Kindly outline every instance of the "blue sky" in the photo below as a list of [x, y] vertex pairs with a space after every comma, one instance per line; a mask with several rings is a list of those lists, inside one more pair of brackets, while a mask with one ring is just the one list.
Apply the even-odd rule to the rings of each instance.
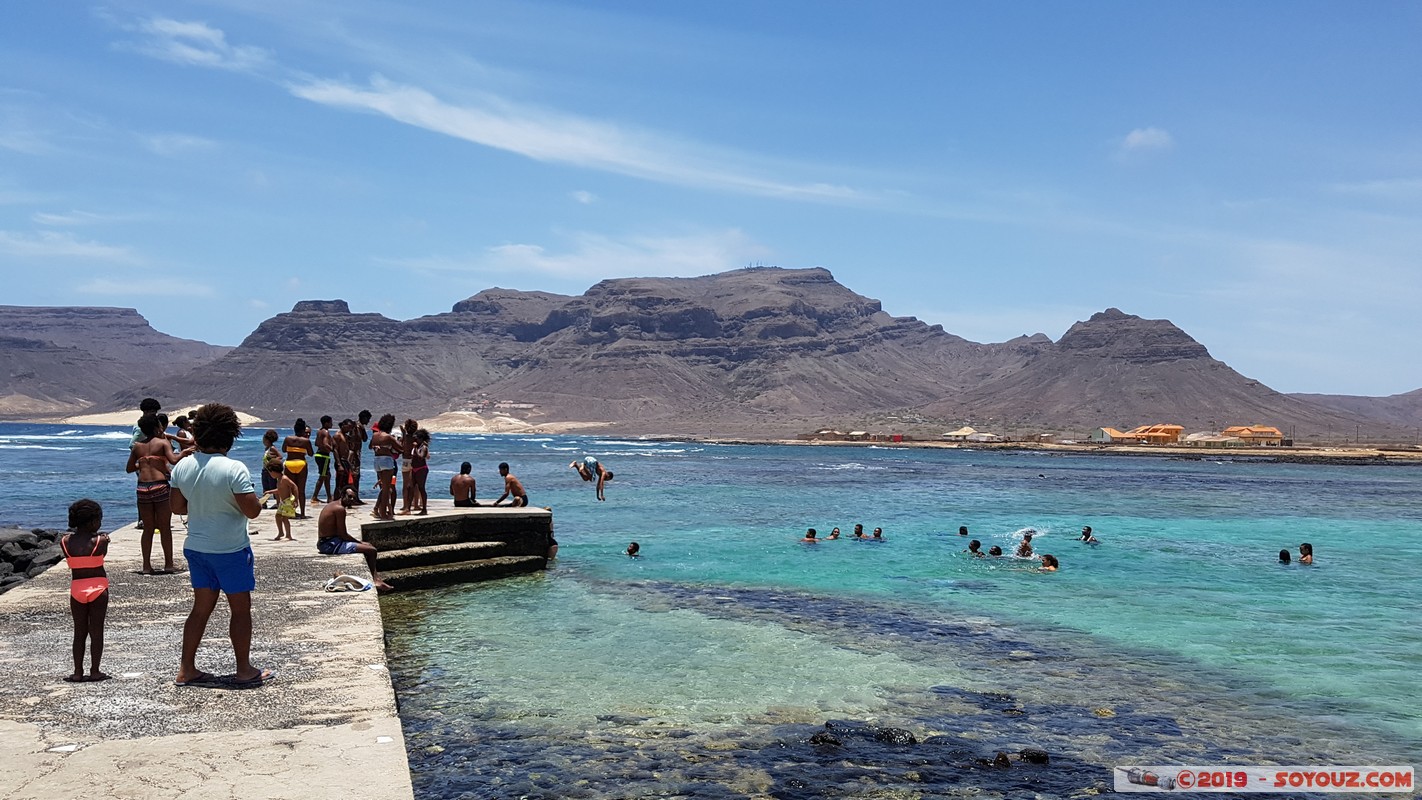
[[8, 304], [134, 306], [163, 332], [229, 345], [300, 299], [346, 298], [353, 308], [403, 319], [442, 311], [488, 286], [577, 294], [606, 277], [701, 275], [754, 264], [827, 268], [849, 288], [977, 342], [1041, 332], [1058, 339], [1072, 323], [1108, 307], [1174, 321], [1234, 368], [1279, 390], [1384, 395], [1422, 387], [1415, 346], [1422, 332], [1422, 4], [1401, 2], [996, 3], [694, 0], [568, 4], [539, 2], [118, 2], [8, 4], [0, 30], [0, 256]]

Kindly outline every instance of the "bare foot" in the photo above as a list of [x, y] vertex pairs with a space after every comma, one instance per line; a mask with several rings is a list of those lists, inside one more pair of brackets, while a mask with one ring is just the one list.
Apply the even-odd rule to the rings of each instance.
[[73, 674], [63, 678], [64, 681], [72, 683], [85, 682], [87, 677], [81, 672], [76, 672]]
[[381, 580], [377, 579], [372, 582], [378, 593], [388, 593], [394, 591], [395, 588]]
[[111, 678], [111, 676], [101, 671], [91, 671], [85, 681], [92, 682], [107, 680]]
[[272, 540], [275, 541], [281, 541], [283, 538], [283, 536], [279, 535]]

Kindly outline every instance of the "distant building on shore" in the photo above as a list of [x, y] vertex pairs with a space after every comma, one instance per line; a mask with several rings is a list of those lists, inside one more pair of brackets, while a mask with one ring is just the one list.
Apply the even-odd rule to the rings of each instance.
[[1282, 432], [1277, 428], [1270, 426], [1254, 425], [1234, 426], [1226, 428], [1221, 434], [1236, 437], [1249, 446], [1282, 446], [1284, 438]]
[[1140, 444], [1166, 445], [1178, 443], [1183, 432], [1183, 426], [1172, 424], [1154, 424], [1140, 426], [1129, 431], [1123, 432], [1111, 427], [1096, 428], [1089, 436], [1089, 441], [1097, 443]]

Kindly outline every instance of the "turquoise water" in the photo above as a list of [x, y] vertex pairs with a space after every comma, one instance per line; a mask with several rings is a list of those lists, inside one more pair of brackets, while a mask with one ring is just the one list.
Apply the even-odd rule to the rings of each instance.
[[[974, 758], [1034, 745], [1053, 753], [1053, 766], [1032, 789], [1051, 796], [1107, 784], [1114, 763], [1417, 763], [1422, 741], [1415, 677], [1422, 664], [1422, 470], [1408, 467], [1352, 467], [886, 448], [719, 445], [580, 437], [436, 436], [430, 486], [443, 486], [460, 460], [473, 460], [482, 496], [498, 494], [497, 461], [509, 460], [536, 504], [553, 506], [561, 549], [555, 568], [540, 576], [385, 599], [391, 654], [418, 789], [430, 796], [886, 796], [972, 785], [991, 795], [1013, 796], [1025, 771], [975, 772]], [[1, 476], [22, 489], [0, 520], [54, 525], [78, 480], [122, 522], [132, 519], [131, 476], [123, 476], [124, 441], [98, 430], [0, 426]], [[832, 757], [805, 742], [829, 720], [902, 728], [939, 747], [934, 758], [850, 736]], [[958, 526], [1010, 553], [1024, 527], [1037, 529], [1036, 551], [1057, 554], [1062, 571], [1045, 575], [1019, 559], [969, 560]], [[601, 504], [567, 465], [587, 452], [618, 473]], [[850, 529], [883, 527], [887, 542], [797, 542], [806, 527]], [[1316, 566], [1278, 566], [1277, 551], [1313, 543]], [[1073, 541], [1083, 524], [1093, 525], [1101, 546]], [[258, 443], [247, 440], [239, 454], [256, 464]], [[642, 544], [642, 559], [621, 555], [632, 539]]]

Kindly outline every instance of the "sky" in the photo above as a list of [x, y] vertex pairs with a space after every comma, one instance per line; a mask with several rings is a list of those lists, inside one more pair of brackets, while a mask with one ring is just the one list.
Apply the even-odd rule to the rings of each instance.
[[346, 299], [353, 310], [404, 319], [449, 311], [454, 303], [491, 286], [577, 295], [605, 278], [702, 275], [754, 265], [827, 268], [847, 288], [976, 342], [1042, 332], [1056, 340], [1074, 323], [1108, 307], [1174, 322], [1235, 369], [1280, 391], [1386, 395], [1422, 388], [1422, 314], [1422, 5], [1414, 2], [851, 2], [844, 0], [389, 1], [10, 2], [0, 14], [0, 258], [4, 304], [133, 307], [164, 333], [230, 346], [301, 299]]

